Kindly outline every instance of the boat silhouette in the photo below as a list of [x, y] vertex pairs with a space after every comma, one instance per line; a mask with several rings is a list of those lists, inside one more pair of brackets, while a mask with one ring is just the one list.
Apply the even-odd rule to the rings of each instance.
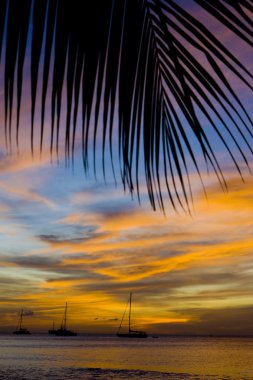
[[131, 318], [132, 300], [132, 292], [130, 292], [129, 301], [128, 299], [127, 306], [129, 305], [128, 320], [128, 331], [126, 332], [121, 332], [122, 330], [122, 325], [127, 307], [126, 308], [121, 321], [120, 325], [118, 329], [117, 336], [123, 338], [146, 338], [148, 337], [147, 333], [143, 331], [139, 331], [133, 330], [131, 328]]
[[19, 315], [19, 320], [17, 328], [14, 332], [13, 330], [13, 334], [18, 335], [29, 335], [30, 333], [27, 329], [22, 327], [23, 315], [24, 317], [23, 309], [21, 309], [20, 316]]
[[57, 331], [56, 329], [54, 334], [57, 336], [75, 336], [78, 334], [72, 331], [67, 329], [67, 303], [66, 301], [65, 309], [63, 317], [63, 320], [61, 326]]

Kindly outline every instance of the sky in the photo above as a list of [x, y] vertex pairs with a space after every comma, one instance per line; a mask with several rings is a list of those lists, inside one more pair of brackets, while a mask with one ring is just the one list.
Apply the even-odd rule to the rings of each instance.
[[236, 174], [229, 173], [229, 193], [223, 193], [215, 178], [208, 180], [208, 201], [200, 190], [195, 192], [193, 216], [183, 213], [166, 215], [152, 210], [146, 200], [140, 205], [127, 194], [124, 195], [122, 187], [91, 180], [83, 180], [62, 165], [53, 168], [50, 162], [31, 161], [29, 154], [16, 157], [2, 157], [0, 196], [1, 219], [0, 226], [1, 252], [0, 256], [1, 308], [1, 331], [10, 331], [15, 327], [19, 310], [22, 306], [27, 313], [26, 324], [33, 331], [45, 331], [53, 322], [60, 325], [65, 301], [69, 306], [69, 324], [78, 331], [114, 333], [124, 310], [129, 292], [133, 291], [133, 324], [154, 333], [221, 333], [252, 333], [252, 306], [253, 240], [252, 235], [253, 191], [253, 179], [249, 176], [243, 184]]
[[[202, 172], [207, 194], [206, 198], [197, 175], [193, 170], [190, 174], [194, 203], [191, 207], [191, 215], [180, 210], [176, 214], [165, 197], [166, 213], [152, 210], [146, 192], [144, 179], [140, 182], [141, 204], [125, 190], [119, 181], [116, 186], [110, 174], [105, 184], [100, 164], [96, 181], [93, 173], [85, 177], [80, 156], [80, 146], [76, 147], [76, 158], [74, 167], [66, 167], [63, 155], [52, 161], [48, 150], [44, 149], [42, 158], [37, 151], [32, 158], [27, 138], [29, 131], [26, 110], [30, 108], [29, 97], [22, 104], [23, 113], [21, 120], [22, 133], [19, 153], [15, 150], [10, 154], [1, 137], [0, 157], [0, 332], [11, 332], [15, 329], [21, 307], [25, 313], [24, 325], [32, 332], [47, 332], [54, 320], [56, 328], [61, 323], [65, 302], [68, 302], [68, 325], [72, 330], [85, 333], [116, 333], [130, 292], [133, 292], [132, 324], [134, 328], [144, 330], [151, 334], [227, 334], [244, 335], [253, 334], [253, 177], [245, 170], [244, 183], [229, 161], [221, 147], [217, 147], [229, 190], [224, 192], [213, 173]], [[237, 52], [245, 62], [252, 66], [252, 52], [236, 42]], [[246, 106], [251, 103], [246, 90], [234, 82]], [[234, 43], [230, 33], [219, 35], [228, 45]], [[3, 110], [1, 110], [1, 127], [3, 124]], [[24, 91], [29, 87], [28, 79]], [[250, 163], [252, 169], [252, 155]]]

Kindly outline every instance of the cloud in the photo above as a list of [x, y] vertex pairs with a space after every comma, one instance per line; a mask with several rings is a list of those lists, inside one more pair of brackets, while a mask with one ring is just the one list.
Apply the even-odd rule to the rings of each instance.
[[[0, 174], [1, 178], [0, 191], [0, 199], [4, 205], [8, 206], [9, 215], [10, 214], [14, 215], [13, 208], [29, 207], [33, 207], [37, 204], [53, 209], [55, 208], [55, 204], [50, 198], [40, 194], [39, 189], [46, 177], [45, 168], [48, 165], [49, 157], [41, 160], [35, 157], [32, 159], [29, 153], [10, 156], [4, 155], [0, 161]], [[38, 168], [40, 170], [40, 174], [38, 177], [37, 175]], [[33, 179], [31, 182], [31, 176]]]
[[33, 316], [34, 314], [34, 312], [30, 310], [24, 310], [23, 315], [26, 316]]
[[229, 307], [225, 309], [221, 308], [212, 310], [213, 309], [207, 309], [201, 308], [194, 310], [186, 310], [184, 314], [188, 315], [194, 312], [195, 317], [191, 319], [186, 323], [182, 324], [176, 323], [161, 323], [154, 326], [153, 327], [156, 333], [162, 333], [164, 330], [171, 334], [202, 335], [238, 335], [253, 336], [253, 307]]
[[104, 318], [96, 317], [93, 319], [97, 321], [99, 320], [108, 321], [117, 321], [120, 319], [116, 318], [108, 318], [102, 317]]
[[64, 245], [68, 243], [73, 244], [77, 244], [86, 240], [86, 238], [80, 237], [81, 238], [75, 237], [69, 237], [62, 235], [50, 234], [48, 235], [44, 234], [43, 234], [38, 236], [43, 242], [46, 242], [54, 244], [62, 244]]
[[[51, 226], [51, 230], [56, 231], [55, 233], [38, 235], [38, 238], [45, 242], [49, 243], [53, 245], [66, 245], [68, 244], [73, 245], [87, 242], [87, 241], [95, 239], [99, 239], [107, 235], [104, 233], [98, 232], [96, 226], [89, 225], [83, 226], [76, 224], [63, 225], [62, 226], [60, 222], [60, 227], [58, 224], [55, 228]], [[57, 229], [61, 231], [61, 233], [57, 233]]]
[[38, 255], [15, 256], [11, 257], [9, 256], [5, 257], [5, 262], [6, 262], [10, 265], [11, 263], [22, 267], [29, 268], [45, 269], [49, 270], [54, 268], [62, 262], [62, 258], [55, 256], [44, 256], [46, 255], [41, 256], [37, 254]]
[[50, 164], [51, 156], [49, 150], [44, 152], [42, 156], [35, 154], [32, 158], [30, 150], [22, 152], [18, 154], [14, 154], [10, 155], [0, 151], [0, 174], [13, 174], [17, 173], [30, 171], [31, 169], [35, 169], [41, 167], [41, 166]]
[[[252, 259], [253, 246], [252, 233], [252, 222], [253, 202], [252, 197], [253, 181], [248, 178], [245, 184], [231, 178], [229, 185], [230, 193], [224, 194], [211, 180], [207, 190], [210, 198], [208, 203], [200, 194], [195, 201], [195, 216], [183, 215], [173, 215], [166, 217], [160, 213], [149, 212], [131, 202], [129, 209], [125, 203], [110, 209], [86, 208], [74, 196], [54, 198], [55, 209], [43, 208], [44, 215], [36, 212], [35, 225], [27, 224], [27, 215], [19, 210], [20, 214], [15, 216], [23, 228], [16, 231], [18, 244], [12, 245], [6, 240], [7, 251], [2, 250], [0, 260], [4, 269], [0, 274], [3, 309], [11, 311], [19, 305], [24, 305], [23, 300], [29, 303], [36, 316], [33, 322], [37, 329], [53, 319], [60, 320], [66, 300], [70, 303], [72, 318], [80, 329], [87, 325], [92, 332], [98, 329], [109, 332], [115, 327], [115, 322], [121, 318], [126, 300], [130, 291], [134, 292], [134, 312], [139, 324], [161, 332], [184, 331], [204, 331], [205, 326], [211, 331], [215, 327], [211, 322], [213, 315], [205, 313], [206, 323], [202, 323], [203, 310], [223, 311], [227, 308], [235, 310], [249, 307], [252, 291], [251, 279], [253, 274]], [[89, 205], [97, 202], [91, 191]], [[30, 243], [24, 250], [24, 236]], [[11, 278], [7, 282], [9, 274], [4, 275], [4, 271], [11, 273]], [[3, 229], [3, 237], [7, 240], [7, 232]], [[63, 198], [65, 207], [60, 207]], [[93, 320], [97, 314], [98, 321]], [[10, 301], [15, 297], [15, 303]], [[26, 206], [26, 213], [30, 212]]]

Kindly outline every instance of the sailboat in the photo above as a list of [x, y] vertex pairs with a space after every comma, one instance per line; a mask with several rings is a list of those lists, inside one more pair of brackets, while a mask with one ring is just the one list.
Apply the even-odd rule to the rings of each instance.
[[56, 331], [54, 325], [54, 320], [53, 323], [53, 328], [48, 330], [48, 333], [52, 335], [55, 335]]
[[21, 311], [18, 324], [17, 328], [14, 332], [13, 330], [13, 334], [20, 335], [27, 335], [31, 333], [27, 330], [28, 329], [22, 327], [22, 323], [23, 317], [24, 316], [23, 309], [21, 309]]
[[75, 336], [78, 334], [66, 328], [67, 324], [67, 302], [66, 302], [64, 314], [62, 323], [60, 329], [56, 330], [55, 331], [55, 335], [58, 336]]
[[132, 300], [132, 292], [130, 292], [129, 300], [128, 301], [129, 305], [128, 322], [128, 332], [122, 333], [121, 331], [120, 333], [122, 326], [122, 322], [123, 322], [126, 310], [125, 311], [122, 318], [117, 334], [118, 337], [127, 338], [147, 338], [147, 333], [143, 331], [139, 331], [133, 330], [131, 328], [131, 318]]

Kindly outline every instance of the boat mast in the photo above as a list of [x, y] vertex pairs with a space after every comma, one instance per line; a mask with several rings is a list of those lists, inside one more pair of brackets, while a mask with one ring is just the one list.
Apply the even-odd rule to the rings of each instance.
[[66, 303], [64, 317], [63, 328], [66, 329], [66, 322], [67, 308], [67, 301]]
[[21, 328], [22, 324], [23, 313], [23, 309], [21, 309], [20, 320], [19, 327], [20, 331], [22, 327]]
[[130, 336], [131, 328], [131, 310], [132, 296], [132, 292], [130, 292], [130, 297], [129, 301], [130, 305], [129, 306], [129, 334]]

